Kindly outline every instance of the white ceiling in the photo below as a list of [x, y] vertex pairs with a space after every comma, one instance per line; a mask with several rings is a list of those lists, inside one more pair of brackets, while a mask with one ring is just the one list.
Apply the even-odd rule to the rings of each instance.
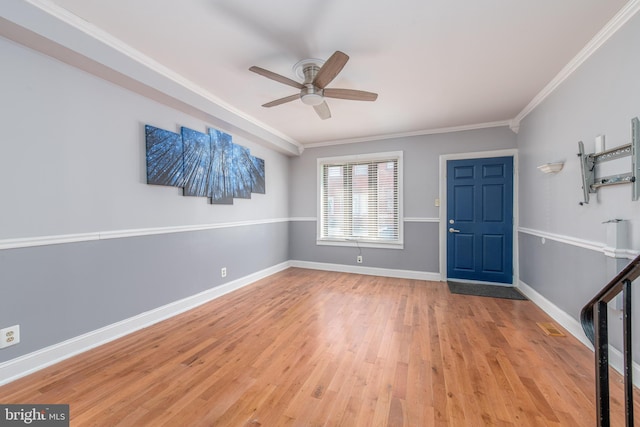
[[[514, 119], [590, 41], [627, 2], [623, 0], [274, 0], [265, 1], [244, 0], [50, 0], [184, 77], [266, 128], [273, 129], [302, 144], [313, 144], [399, 134], [428, 133], [437, 129], [504, 123]], [[271, 108], [260, 107], [266, 102], [296, 93], [295, 89], [250, 72], [248, 68], [253, 64], [299, 81], [292, 68], [299, 60], [310, 58], [326, 59], [337, 49], [350, 55], [349, 63], [328, 87], [356, 89], [379, 93], [376, 103], [328, 99], [333, 118], [321, 121], [311, 107], [296, 101]]]

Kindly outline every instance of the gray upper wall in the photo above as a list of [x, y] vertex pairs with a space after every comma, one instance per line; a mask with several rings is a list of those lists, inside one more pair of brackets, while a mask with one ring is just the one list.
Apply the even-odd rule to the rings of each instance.
[[181, 125], [203, 132], [212, 125], [8, 40], [0, 37], [0, 55], [3, 59], [0, 87], [0, 122], [3, 133], [0, 142], [0, 180], [3, 184], [0, 218], [0, 240], [5, 239], [123, 230], [247, 221], [288, 217], [288, 157], [234, 135], [233, 141], [250, 148], [253, 155], [265, 159], [267, 194], [253, 194], [250, 200], [236, 199], [231, 206], [209, 205], [206, 198], [183, 197], [181, 189], [146, 185], [144, 125], [148, 124], [172, 131], [179, 131]]
[[[640, 39], [640, 15], [636, 15], [613, 36], [522, 121], [518, 137], [520, 169], [520, 226], [601, 243], [606, 241], [604, 221], [614, 218], [630, 219], [633, 249], [640, 250], [640, 201], [632, 202], [630, 184], [599, 189], [597, 196], [592, 195], [589, 205], [579, 206], [582, 197], [580, 164], [577, 155], [579, 141], [584, 141], [586, 152], [593, 152], [597, 135], [606, 135], [606, 144], [609, 149], [630, 142], [630, 122], [633, 117], [640, 116], [640, 55], [637, 50]], [[544, 175], [535, 168], [539, 165], [560, 160], [565, 161], [564, 169], [556, 175]], [[630, 159], [611, 166], [611, 173], [630, 172]]]
[[516, 135], [506, 126], [476, 130], [417, 136], [321, 147], [306, 149], [301, 156], [291, 159], [290, 217], [317, 217], [317, 158], [403, 150], [404, 192], [404, 217], [435, 218], [439, 217], [439, 208], [433, 203], [439, 196], [439, 155], [448, 154], [507, 149], [516, 148]]

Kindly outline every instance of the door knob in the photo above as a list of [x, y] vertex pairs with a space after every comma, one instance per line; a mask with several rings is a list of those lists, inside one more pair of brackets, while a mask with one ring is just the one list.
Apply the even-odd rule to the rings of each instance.
[[456, 229], [455, 229], [451, 227], [450, 229], [449, 227], [449, 232], [454, 233], [458, 233], [461, 231]]

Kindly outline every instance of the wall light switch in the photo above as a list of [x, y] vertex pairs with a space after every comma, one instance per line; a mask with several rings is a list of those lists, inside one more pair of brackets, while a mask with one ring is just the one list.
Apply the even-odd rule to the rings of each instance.
[[438, 198], [436, 198], [434, 202], [434, 205], [437, 207], [441, 206], [440, 205], [440, 199]]

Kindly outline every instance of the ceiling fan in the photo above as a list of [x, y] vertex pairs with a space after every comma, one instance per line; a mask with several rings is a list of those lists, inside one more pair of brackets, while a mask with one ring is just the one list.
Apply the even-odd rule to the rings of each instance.
[[375, 101], [378, 95], [375, 93], [357, 90], [329, 88], [325, 87], [337, 76], [348, 61], [349, 56], [340, 51], [336, 51], [326, 62], [318, 59], [308, 59], [300, 61], [294, 66], [294, 70], [299, 77], [304, 79], [303, 84], [281, 75], [253, 65], [249, 70], [263, 76], [281, 83], [300, 89], [299, 93], [275, 100], [262, 105], [267, 108], [279, 105], [299, 99], [305, 104], [313, 106], [319, 117], [324, 120], [332, 117], [329, 108], [324, 98], [333, 98], [363, 101]]

